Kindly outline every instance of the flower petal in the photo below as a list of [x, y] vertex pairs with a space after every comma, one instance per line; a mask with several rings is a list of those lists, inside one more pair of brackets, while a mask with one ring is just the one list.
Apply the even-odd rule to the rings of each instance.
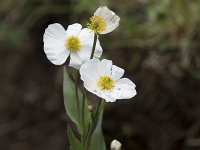
[[111, 32], [118, 27], [120, 19], [114, 12], [112, 12], [112, 16], [106, 18], [108, 19], [105, 19], [106, 25], [106, 29], [100, 33], [102, 34], [106, 34], [110, 32]]
[[101, 7], [99, 7], [94, 14], [95, 16], [99, 16], [99, 17], [103, 18], [106, 24], [106, 29], [103, 31], [99, 33], [101, 34], [106, 34], [110, 32], [111, 32], [118, 27], [120, 19], [116, 14], [105, 6]]
[[111, 10], [106, 7], [108, 6], [101, 6], [95, 11], [94, 16], [98, 16], [102, 18], [106, 19], [106, 17], [110, 17], [112, 15]]
[[90, 80], [84, 80], [84, 87], [90, 92], [100, 97], [101, 97], [100, 91], [94, 86], [95, 85], [91, 83]]
[[46, 40], [52, 39], [56, 40], [61, 41], [65, 39], [65, 29], [62, 27], [63, 26], [57, 23], [53, 23], [55, 24], [50, 24], [45, 30], [45, 32], [43, 38], [44, 43]]
[[112, 61], [105, 59], [103, 59], [99, 65], [99, 69], [100, 75], [104, 75], [109, 76], [111, 75]]
[[[90, 58], [92, 51], [91, 47], [92, 47], [91, 43], [83, 43], [81, 48], [77, 53], [83, 62], [84, 62], [90, 59]], [[94, 58], [99, 58], [102, 54], [103, 51], [101, 46], [99, 46], [101, 45], [97, 43], [96, 46], [94, 54]]]
[[100, 63], [99, 59], [92, 59], [87, 61], [81, 65], [80, 70], [81, 79], [85, 82], [86, 78], [93, 79], [95, 83], [94, 87], [95, 86], [96, 88], [96, 83], [98, 76], [99, 78], [99, 73], [97, 65], [98, 67]]
[[126, 78], [123, 78], [119, 80], [115, 83], [115, 86], [111, 94], [110, 93], [111, 97], [118, 99], [129, 99], [135, 96], [136, 95], [135, 84], [130, 80]]
[[103, 50], [101, 46], [99, 41], [97, 39], [97, 41], [94, 54], [94, 58], [100, 58], [103, 52]]
[[81, 59], [80, 58], [77, 53], [70, 53], [70, 61], [69, 66], [76, 68], [74, 69], [79, 69], [82, 63], [83, 63]]
[[[81, 42], [82, 47], [78, 53], [80, 57], [83, 61], [85, 61], [91, 58], [90, 57], [90, 56], [92, 52], [92, 48], [94, 39], [94, 32], [93, 32], [90, 30], [86, 28], [84, 28], [84, 30], [83, 28], [78, 36]], [[98, 39], [97, 40], [96, 46], [95, 50], [94, 55], [95, 58], [99, 58], [102, 54], [103, 51], [101, 45], [100, 47], [100, 43]]]
[[[97, 81], [100, 75], [98, 69], [101, 63], [99, 60], [100, 59], [92, 59], [87, 61], [80, 67], [80, 71], [81, 79], [82, 79], [84, 83], [84, 87], [89, 91], [94, 94], [104, 99], [108, 102], [113, 102], [117, 100], [115, 98], [110, 96], [110, 91], [103, 91], [98, 88], [100, 87], [97, 87]], [[104, 59], [103, 64], [105, 61], [105, 63], [109, 61], [105, 60]]]
[[73, 24], [68, 26], [67, 30], [66, 31], [67, 36], [76, 35], [74, 36], [78, 35], [82, 28], [82, 25], [77, 23], [75, 23]]
[[124, 69], [121, 68], [115, 65], [113, 65], [112, 68], [111, 78], [116, 81], [117, 80], [118, 80], [122, 77], [124, 73]]
[[101, 97], [105, 99], [106, 102], [115, 102], [116, 100], [117, 99], [113, 97], [109, 94], [111, 93], [103, 93], [101, 94], [102, 96]]
[[91, 51], [91, 45], [89, 44], [83, 44], [85, 45], [81, 45], [81, 48], [77, 53], [80, 58], [84, 63], [85, 61], [90, 59]]
[[64, 44], [65, 36], [65, 31], [63, 27], [60, 24], [57, 23], [49, 25], [45, 31], [43, 38], [44, 44], [44, 52], [45, 52], [47, 57], [52, 63], [56, 65], [60, 65], [64, 63], [69, 55], [69, 51], [66, 48]]
[[47, 57], [53, 64], [58, 65], [62, 65], [66, 60], [69, 55], [69, 51], [64, 47], [66, 46], [63, 46], [63, 43], [55, 40], [46, 40], [44, 43], [44, 52], [45, 52]]
[[94, 86], [94, 82], [90, 83], [92, 82], [88, 79], [89, 80], [84, 80], [84, 87], [90, 92], [98, 96], [99, 97], [103, 98], [103, 100], [104, 98], [106, 102], [115, 102], [116, 100], [114, 97], [110, 96], [111, 95], [107, 92], [102, 91], [98, 89], [98, 88]]
[[94, 36], [94, 32], [93, 32], [87, 28], [85, 28], [81, 30], [78, 36], [81, 42], [83, 43], [88, 42], [86, 43], [91, 42], [93, 45]]

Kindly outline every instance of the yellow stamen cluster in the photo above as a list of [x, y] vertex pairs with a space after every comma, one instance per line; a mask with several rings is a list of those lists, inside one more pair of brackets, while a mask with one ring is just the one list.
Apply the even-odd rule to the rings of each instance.
[[65, 45], [70, 51], [71, 52], [75, 52], [79, 51], [79, 50], [81, 47], [81, 43], [78, 37], [73, 35], [71, 36], [69, 36], [65, 41]]
[[97, 81], [97, 86], [102, 90], [109, 90], [113, 89], [114, 85], [114, 80], [112, 79], [108, 76], [100, 76], [98, 80]]
[[106, 24], [103, 18], [102, 18], [98, 16], [92, 16], [90, 19], [90, 23], [87, 23], [87, 28], [91, 29], [92, 30], [97, 33], [99, 33], [105, 30], [106, 28]]

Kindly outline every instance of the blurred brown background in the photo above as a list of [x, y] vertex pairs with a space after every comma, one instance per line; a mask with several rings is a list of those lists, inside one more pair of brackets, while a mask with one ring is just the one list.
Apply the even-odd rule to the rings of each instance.
[[131, 100], [120, 101], [107, 105], [104, 115], [103, 129], [107, 146], [113, 139], [117, 139], [123, 143], [123, 150], [200, 150], [200, 43], [200, 0], [104, 0], [0, 0], [0, 119], [0, 150], [68, 150], [68, 141], [66, 135], [66, 126], [69, 121], [65, 113], [62, 94], [62, 66], [55, 66], [48, 61], [43, 50], [43, 33], [48, 24], [57, 22], [66, 27], [70, 24], [77, 22], [86, 25], [88, 19], [100, 5], [107, 5], [121, 17], [120, 26], [113, 32], [100, 38], [104, 51], [104, 57], [112, 59], [115, 64], [125, 69], [125, 77], [131, 78], [137, 86], [138, 95]]

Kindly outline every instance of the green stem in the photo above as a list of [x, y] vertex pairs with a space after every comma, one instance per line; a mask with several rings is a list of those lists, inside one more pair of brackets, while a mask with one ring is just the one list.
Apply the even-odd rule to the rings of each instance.
[[95, 115], [95, 120], [97, 118], [100, 112], [99, 113], [99, 109], [101, 112], [100, 108], [103, 106], [101, 106], [103, 102], [103, 99], [100, 99], [98, 103], [97, 109]]
[[[85, 127], [83, 127], [83, 135], [81, 137], [82, 140], [81, 140], [83, 148], [83, 150], [88, 150], [88, 149], [90, 142], [93, 131], [94, 132], [98, 119], [99, 118], [97, 118], [99, 114], [98, 111], [99, 113], [99, 107], [100, 109], [101, 102], [99, 102], [95, 116], [95, 118], [96, 119], [92, 120], [91, 126], [90, 126], [85, 140]], [[96, 48], [97, 38], [98, 36], [95, 32], [94, 34], [94, 39], [93, 43], [92, 52], [90, 58], [91, 60], [94, 56], [95, 48]], [[83, 107], [85, 105], [85, 101], [83, 106], [83, 104], [82, 103]], [[85, 112], [82, 112], [82, 116], [84, 113]], [[101, 99], [100, 101], [102, 101]], [[83, 108], [82, 109], [83, 111]], [[82, 117], [83, 119], [83, 116]]]
[[94, 33], [94, 39], [93, 44], [92, 51], [90, 59], [92, 59], [94, 56], [94, 54], [96, 46], [97, 39], [97, 35], [98, 34]]
[[103, 109], [105, 104], [104, 100], [102, 99], [100, 99], [95, 113], [94, 119], [92, 119], [92, 122], [87, 135], [85, 146], [84, 150], [88, 150], [92, 135], [95, 129], [98, 122], [99, 115]]
[[78, 72], [76, 76], [78, 76], [76, 78], [75, 89], [76, 99], [77, 107], [78, 119], [80, 125], [80, 106], [79, 101], [78, 88], [79, 76]]
[[82, 127], [83, 131], [81, 136], [81, 140], [82, 148], [86, 147], [85, 146], [85, 141], [86, 141], [85, 137], [86, 139], [85, 134], [85, 93], [83, 93], [82, 104], [82, 114], [81, 118], [82, 122]]
[[95, 127], [97, 123], [96, 122], [92, 122], [92, 124], [89, 129], [88, 136], [87, 134], [86, 142], [84, 150], [88, 150], [88, 149], [92, 135], [92, 134], [94, 131]]

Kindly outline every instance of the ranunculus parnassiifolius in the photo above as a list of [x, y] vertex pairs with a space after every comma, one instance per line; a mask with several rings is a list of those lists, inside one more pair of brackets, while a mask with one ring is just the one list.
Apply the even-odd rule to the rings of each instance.
[[[89, 59], [92, 51], [93, 42], [94, 38], [94, 34], [88, 29], [86, 28], [82, 29], [82, 25], [76, 23], [68, 26], [67, 30], [64, 29], [63, 26], [57, 23], [53, 23], [55, 24], [50, 24], [46, 29], [43, 38], [44, 46], [44, 50], [48, 59], [54, 64], [57, 65], [61, 65], [65, 62], [69, 55], [70, 55], [70, 61], [69, 66], [79, 69], [82, 63]], [[102, 54], [102, 49], [98, 40], [97, 39], [96, 47], [94, 55], [94, 57], [99, 58]]]
[[91, 17], [88, 24], [87, 25], [88, 28], [93, 31], [100, 34], [106, 34], [110, 32], [111, 32], [118, 27], [120, 19], [116, 14], [105, 6], [102, 6], [100, 7], [95, 11], [94, 16]]
[[118, 67], [114, 65], [112, 65], [112, 61], [105, 59], [104, 58], [101, 62], [99, 59], [92, 59], [87, 61], [81, 66], [80, 71], [81, 79], [83, 80], [85, 88], [92, 93], [102, 98], [107, 102], [115, 102], [117, 98], [118, 99], [129, 99], [135, 96], [136, 95], [135, 84], [130, 80], [126, 78], [120, 78], [122, 77], [124, 73], [124, 69]]

